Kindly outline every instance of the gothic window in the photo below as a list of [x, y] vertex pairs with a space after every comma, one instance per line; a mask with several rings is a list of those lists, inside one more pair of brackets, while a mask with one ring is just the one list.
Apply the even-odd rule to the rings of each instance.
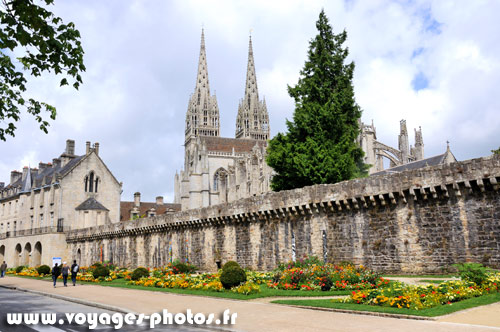
[[90, 172], [89, 179], [89, 192], [93, 192], [94, 184], [94, 173], [92, 172]]
[[84, 181], [85, 185], [85, 192], [96, 192], [97, 194], [98, 188], [98, 184], [100, 180], [99, 177], [95, 176], [94, 172], [92, 171], [86, 176], [85, 177]]
[[219, 172], [215, 173], [214, 177], [213, 188], [214, 191], [218, 191], [219, 177], [219, 173], [217, 173]]

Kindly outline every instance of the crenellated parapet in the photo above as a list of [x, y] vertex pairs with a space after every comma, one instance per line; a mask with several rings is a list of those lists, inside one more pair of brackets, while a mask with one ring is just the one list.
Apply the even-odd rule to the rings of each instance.
[[432, 202], [488, 193], [498, 195], [500, 176], [500, 156], [489, 157], [424, 168], [397, 173], [352, 180], [334, 184], [316, 185], [293, 190], [278, 192], [271, 192], [258, 196], [239, 200], [231, 203], [184, 211], [172, 214], [140, 219], [140, 221], [129, 221], [97, 227], [72, 231], [67, 234], [67, 242], [90, 241], [99, 239], [130, 236], [187, 229], [209, 227], [234, 223], [250, 223], [273, 220], [305, 218], [317, 215], [329, 215], [341, 213], [362, 213], [366, 210], [400, 206], [422, 202]]

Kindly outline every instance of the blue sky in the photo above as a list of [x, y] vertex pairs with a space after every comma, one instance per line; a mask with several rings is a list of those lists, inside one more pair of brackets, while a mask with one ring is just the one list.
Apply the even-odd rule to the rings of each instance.
[[447, 139], [456, 157], [461, 160], [489, 155], [491, 150], [500, 146], [500, 102], [497, 96], [500, 83], [500, 26], [495, 13], [500, 12], [499, 1], [261, 1], [202, 1], [56, 0], [52, 9], [67, 22], [72, 20], [81, 32], [87, 70], [80, 91], [58, 87], [59, 78], [48, 75], [30, 82], [30, 94], [57, 106], [59, 116], [51, 124], [48, 135], [41, 132], [32, 118], [23, 114], [16, 136], [0, 143], [0, 181], [8, 182], [11, 170], [48, 161], [62, 153], [67, 138], [75, 139], [77, 153], [84, 153], [85, 141], [100, 142], [100, 155], [118, 179], [124, 182], [122, 200], [133, 200], [133, 192], [140, 191], [146, 201], [162, 194], [168, 202], [173, 199], [173, 176], [183, 165], [184, 120], [189, 96], [194, 90], [199, 50], [201, 27], [205, 28], [209, 77], [212, 92], [216, 92], [220, 111], [222, 136], [233, 137], [239, 100], [243, 97], [248, 47], [248, 37], [251, 29], [260, 96], [266, 97], [272, 135], [285, 130], [285, 118], [292, 118], [293, 102], [286, 92], [287, 84], [294, 85], [305, 60], [309, 40], [316, 34], [315, 23], [323, 7], [336, 33], [347, 30], [350, 59], [356, 63], [354, 82], [357, 103], [363, 108], [363, 121], [369, 123], [373, 118], [379, 140], [396, 147], [400, 119], [406, 119], [409, 131], [422, 126], [426, 157], [445, 152]]

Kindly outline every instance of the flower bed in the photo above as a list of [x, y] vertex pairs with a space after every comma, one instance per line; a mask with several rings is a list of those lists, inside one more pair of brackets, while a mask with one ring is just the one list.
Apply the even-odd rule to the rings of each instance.
[[276, 270], [272, 280], [268, 282], [268, 287], [277, 289], [290, 290], [302, 290], [306, 291], [317, 290], [329, 291], [330, 290], [348, 290], [371, 289], [380, 287], [390, 283], [382, 278], [376, 273], [362, 266], [357, 267], [351, 264], [338, 265], [330, 264], [324, 264], [314, 260], [309, 264], [299, 264], [291, 263], [282, 266]]
[[485, 282], [478, 286], [474, 282], [463, 280], [449, 281], [436, 285], [417, 286], [398, 283], [393, 284], [389, 287], [378, 289], [353, 291], [351, 296], [342, 302], [346, 303], [365, 304], [372, 305], [403, 308], [418, 310], [434, 307], [439, 305], [448, 304], [470, 298], [497, 292], [499, 291], [500, 277], [500, 272], [489, 276]]
[[[130, 279], [129, 284], [147, 287], [182, 289], [200, 290], [220, 292], [224, 291], [223, 287], [219, 279], [220, 275], [219, 273], [205, 273], [196, 275], [178, 274], [164, 274], [163, 276], [155, 277], [155, 272], [153, 271], [151, 276], [135, 281]], [[260, 292], [259, 284], [263, 283], [269, 276], [270, 274], [254, 272], [247, 272], [247, 282], [239, 286], [235, 287], [230, 290], [236, 293], [248, 295]]]

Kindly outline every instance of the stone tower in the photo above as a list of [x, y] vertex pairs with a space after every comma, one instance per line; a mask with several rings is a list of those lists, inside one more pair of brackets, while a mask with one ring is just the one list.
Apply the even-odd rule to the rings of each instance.
[[[406, 120], [401, 120], [400, 123], [400, 134], [398, 138], [399, 144], [398, 148], [401, 153], [401, 160], [400, 160], [402, 164], [405, 164], [409, 162], [409, 142], [407, 128], [406, 124]], [[397, 165], [395, 165], [390, 166], [393, 167]]]
[[210, 95], [210, 91], [206, 55], [204, 33], [202, 28], [201, 43], [195, 92], [191, 95], [186, 116], [185, 146], [187, 146], [192, 139], [201, 136], [220, 136], [219, 110], [215, 94], [214, 96]]
[[412, 156], [417, 160], [423, 159], [424, 157], [424, 146], [421, 127], [419, 127], [419, 131], [415, 129], [415, 146], [412, 150]]
[[265, 101], [259, 101], [256, 75], [251, 37], [250, 36], [249, 45], [249, 49], [247, 70], [245, 90], [244, 98], [240, 101], [236, 123], [236, 129], [235, 138], [262, 140], [268, 140], [270, 135], [269, 118]]

